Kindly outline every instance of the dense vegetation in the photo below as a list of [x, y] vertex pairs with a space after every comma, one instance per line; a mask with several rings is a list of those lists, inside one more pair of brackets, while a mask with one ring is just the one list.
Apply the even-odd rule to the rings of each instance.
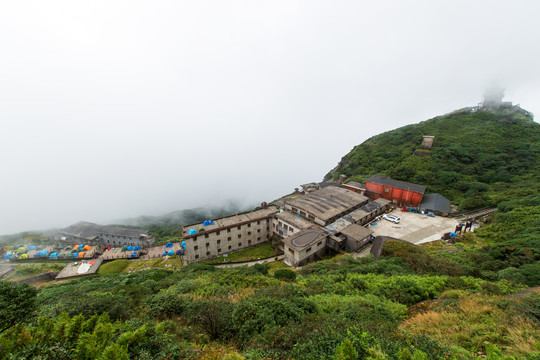
[[[540, 126], [529, 117], [515, 110], [486, 111], [473, 112], [468, 108], [416, 124], [407, 126], [372, 137], [356, 147], [343, 158], [337, 168], [325, 177], [336, 179], [340, 174], [344, 174], [357, 181], [363, 181], [373, 174], [384, 174], [396, 179], [427, 185], [427, 192], [441, 193], [463, 209], [470, 209], [488, 206], [495, 206], [501, 201], [538, 193], [540, 186]], [[434, 145], [431, 150], [421, 149], [422, 135], [435, 135]]]

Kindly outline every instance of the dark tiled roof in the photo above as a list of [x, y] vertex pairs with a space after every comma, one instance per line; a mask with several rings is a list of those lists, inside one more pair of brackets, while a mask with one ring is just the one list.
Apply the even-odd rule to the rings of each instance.
[[423, 194], [425, 191], [426, 187], [422, 185], [407, 182], [398, 180], [395, 180], [383, 175], [374, 175], [365, 181], [368, 182], [388, 186], [405, 190], [409, 190]]
[[445, 212], [450, 212], [450, 201], [443, 196], [437, 193], [432, 193], [430, 194], [425, 194], [422, 199], [420, 206], [421, 209], [434, 210]]

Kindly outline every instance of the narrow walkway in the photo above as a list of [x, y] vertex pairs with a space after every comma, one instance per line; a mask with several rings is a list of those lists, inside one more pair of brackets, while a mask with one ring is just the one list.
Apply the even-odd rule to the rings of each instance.
[[256, 264], [269, 263], [282, 260], [284, 259], [284, 255], [278, 255], [276, 261], [276, 256], [268, 259], [257, 260], [248, 262], [239, 263], [235, 263], [211, 264], [214, 266], [220, 268], [231, 268], [245, 266], [252, 266]]

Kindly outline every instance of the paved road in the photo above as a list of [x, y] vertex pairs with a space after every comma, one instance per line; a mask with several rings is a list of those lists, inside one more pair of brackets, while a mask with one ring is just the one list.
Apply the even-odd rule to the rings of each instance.
[[17, 265], [15, 264], [0, 264], [0, 279], [13, 270]]
[[[258, 260], [249, 262], [230, 264], [218, 264], [214, 265], [215, 267], [222, 268], [231, 268], [245, 266], [252, 266], [256, 264], [261, 264], [265, 262], [269, 263], [272, 262], [276, 261], [276, 260], [275, 256], [271, 258], [262, 260]], [[280, 255], [278, 256], [277, 257], [277, 261], [284, 259], [284, 255]]]

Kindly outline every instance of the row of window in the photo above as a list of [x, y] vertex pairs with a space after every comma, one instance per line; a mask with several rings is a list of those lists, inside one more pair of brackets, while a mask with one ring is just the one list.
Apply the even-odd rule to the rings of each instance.
[[[208, 251], [206, 252], [206, 256], [210, 256], [212, 252]], [[217, 251], [218, 253], [222, 253], [222, 249], [220, 248], [218, 248]], [[238, 243], [237, 246], [239, 248], [243, 247], [242, 246], [242, 243]], [[232, 250], [232, 245], [229, 245], [227, 249], [230, 250]], [[250, 239], [248, 242], [248, 245], [251, 245], [252, 243], [252, 241]], [[194, 250], [198, 250], [198, 246], [196, 246], [195, 245]], [[195, 259], [198, 259], [199, 257], [199, 255], [195, 255]], [[256, 240], [259, 241], [260, 241], [261, 238], [260, 237]], [[208, 247], [208, 244], [207, 245]]]
[[[194, 243], [195, 242], [196, 242], [198, 237], [196, 236], [192, 238]], [[220, 231], [218, 231], [215, 233], [217, 237], [218, 236], [220, 235]], [[207, 233], [208, 234], [204, 234], [205, 239], [206, 238], [209, 238], [209, 234]], [[261, 229], [257, 229], [257, 233], [260, 233], [261, 231]], [[248, 235], [250, 235], [253, 233], [250, 231], [249, 230]], [[238, 234], [238, 238], [241, 238], [241, 234]], [[266, 230], [269, 231], [269, 227], [268, 226]], [[230, 241], [230, 236], [229, 239]], [[229, 230], [231, 229], [227, 229]], [[231, 231], [227, 231], [229, 232]]]

